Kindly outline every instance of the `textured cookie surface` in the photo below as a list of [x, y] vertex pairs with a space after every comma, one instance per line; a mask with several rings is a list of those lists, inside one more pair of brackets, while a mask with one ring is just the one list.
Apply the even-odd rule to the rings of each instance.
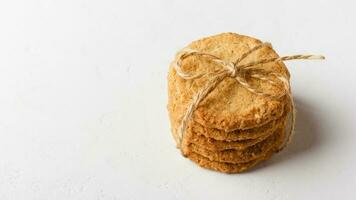
[[185, 134], [185, 140], [189, 142], [203, 147], [209, 150], [216, 151], [231, 149], [241, 150], [254, 145], [265, 139], [271, 135], [279, 128], [285, 126], [289, 111], [288, 105], [284, 113], [282, 117], [267, 124], [258, 128], [242, 130], [237, 130], [230, 132], [225, 132], [221, 130], [216, 129], [212, 129], [204, 127], [197, 123], [191, 123], [188, 128]]
[[[239, 129], [246, 129], [260, 126], [278, 118], [282, 115], [285, 98], [277, 99], [271, 99], [251, 93], [237, 82], [234, 78], [227, 77], [203, 100], [193, 114], [194, 121], [199, 122], [202, 126], [224, 130], [227, 132]], [[257, 45], [262, 44], [259, 40], [249, 37], [231, 33], [224, 33], [193, 42], [187, 47], [200, 51], [212, 54], [230, 62], [236, 61], [241, 55]], [[192, 80], [185, 80], [178, 76], [172, 65], [168, 74], [169, 91], [169, 99], [168, 108], [170, 115], [172, 126], [172, 131], [175, 132], [193, 96], [207, 84], [209, 79], [204, 77]], [[186, 59], [182, 62], [182, 69], [189, 72], [211, 72], [222, 68], [221, 66], [206, 58], [194, 56]], [[247, 56], [241, 63], [248, 63], [263, 58], [279, 57], [272, 48], [265, 47]], [[270, 94], [276, 94], [281, 92], [281, 88], [272, 85], [266, 82], [248, 78], [248, 82], [254, 86]], [[289, 78], [289, 74], [284, 64], [281, 62], [260, 65], [261, 69], [282, 74]]]
[[262, 155], [254, 160], [248, 162], [242, 163], [232, 163], [213, 161], [199, 154], [192, 151], [185, 156], [195, 163], [204, 168], [208, 169], [222, 172], [227, 173], [240, 173], [245, 171], [255, 166], [261, 162], [268, 159], [278, 150], [279, 146], [283, 143], [285, 139], [285, 135], [284, 134], [280, 140], [279, 139], [280, 143], [278, 144], [273, 148], [266, 152]]
[[262, 161], [267, 159], [271, 157], [275, 150], [271, 150], [261, 157], [255, 160], [245, 163], [240, 163], [236, 164], [220, 162], [215, 161], [211, 161], [208, 159], [196, 153], [192, 152], [187, 155], [188, 158], [195, 163], [204, 168], [205, 168], [226, 173], [240, 173], [245, 171], [253, 167]]
[[284, 128], [281, 127], [273, 134], [264, 140], [254, 145], [244, 149], [240, 150], [232, 150], [214, 151], [206, 149], [204, 146], [200, 146], [193, 143], [191, 143], [187, 146], [188, 152], [191, 151], [200, 155], [212, 161], [231, 163], [235, 164], [238, 163], [245, 163], [257, 159], [281, 143], [281, 141], [284, 137]]
[[219, 151], [232, 149], [239, 150], [245, 149], [258, 143], [264, 140], [268, 137], [274, 133], [275, 132], [267, 132], [259, 137], [258, 138], [241, 140], [233, 141], [227, 141], [217, 140], [210, 138], [207, 137], [203, 135], [200, 135], [190, 131], [188, 131], [185, 137], [187, 138], [184, 140], [188, 140], [189, 142], [213, 151]]
[[225, 146], [227, 141], [232, 143], [229, 144], [234, 144], [233, 142], [236, 141], [235, 145], [236, 144], [241, 143], [242, 145], [252, 143], [250, 142], [261, 140], [259, 139], [264, 138], [271, 134], [279, 127], [284, 123], [290, 110], [286, 104], [284, 113], [281, 117], [266, 124], [262, 126], [250, 129], [239, 130], [235, 130], [230, 132], [226, 132], [222, 130], [210, 128], [205, 127], [196, 122], [192, 121], [189, 125], [186, 132], [187, 136], [193, 137], [197, 142], [204, 143], [208, 147], [213, 145], [217, 148]]

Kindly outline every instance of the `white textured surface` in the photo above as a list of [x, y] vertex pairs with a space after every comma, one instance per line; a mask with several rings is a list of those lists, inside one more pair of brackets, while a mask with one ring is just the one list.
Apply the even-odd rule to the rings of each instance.
[[[356, 133], [356, 82], [355, 1], [215, 1], [202, 0], [198, 1], [145, 1], [43, 0], [21, 1], [13, 0], [0, 2], [0, 199], [52, 200], [57, 199], [72, 200], [156, 199], [336, 199], [341, 196], [345, 199], [356, 199]], [[191, 41], [201, 37], [227, 31], [238, 32], [271, 42], [281, 55], [300, 53], [316, 53], [326, 55], [327, 61], [288, 62], [293, 77], [292, 85], [299, 112], [296, 137], [292, 145], [283, 152], [253, 171], [239, 175], [226, 175], [202, 169], [181, 157], [171, 138], [166, 109], [166, 76], [168, 65], [176, 51]]]

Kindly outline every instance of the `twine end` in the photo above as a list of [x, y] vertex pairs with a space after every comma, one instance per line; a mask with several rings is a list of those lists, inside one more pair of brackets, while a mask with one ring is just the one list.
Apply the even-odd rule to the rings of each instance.
[[323, 60], [326, 58], [324, 56], [320, 55], [314, 55], [309, 58], [310, 59], [319, 59]]

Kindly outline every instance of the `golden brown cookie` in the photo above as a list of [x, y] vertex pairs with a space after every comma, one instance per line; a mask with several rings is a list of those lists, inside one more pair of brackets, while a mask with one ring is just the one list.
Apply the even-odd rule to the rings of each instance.
[[[203, 147], [209, 150], [215, 151], [230, 150], [230, 149], [239, 150], [245, 149], [258, 143], [264, 140], [274, 133], [275, 132], [266, 132], [266, 134], [262, 135], [258, 138], [241, 140], [236, 141], [232, 141], [214, 140], [216, 139], [209, 138], [203, 135], [200, 135], [190, 131], [186, 132], [185, 140], [196, 145]], [[276, 129], [278, 128], [277, 126]]]
[[186, 132], [187, 137], [192, 135], [196, 141], [199, 137], [200, 138], [198, 142], [204, 143], [208, 147], [213, 145], [218, 149], [220, 145], [219, 144], [225, 145], [225, 142], [232, 142], [237, 141], [236, 144], [241, 142], [241, 140], [247, 140], [243, 142], [243, 147], [245, 142], [249, 144], [257, 139], [264, 138], [273, 133], [286, 119], [290, 109], [287, 105], [283, 115], [278, 119], [272, 121], [262, 126], [256, 128], [241, 130], [235, 130], [230, 132], [226, 132], [221, 130], [210, 128], [205, 127], [195, 122], [191, 122]]
[[[264, 140], [275, 132], [279, 128], [286, 125], [285, 124], [288, 117], [286, 113], [289, 113], [289, 108], [287, 108], [282, 117], [269, 123], [266, 125], [257, 128], [244, 130], [237, 130], [230, 132], [226, 132], [219, 130], [206, 128], [202, 126], [197, 123], [191, 123], [188, 128], [185, 135], [185, 141], [201, 146], [209, 150], [216, 151], [220, 151], [224, 150], [231, 149], [241, 150], [254, 145]], [[221, 140], [216, 140], [215, 138], [219, 138]]]
[[243, 163], [234, 164], [221, 162], [214, 161], [210, 161], [210, 160], [196, 153], [192, 152], [190, 152], [187, 156], [190, 160], [202, 167], [208, 169], [222, 172], [227, 173], [240, 173], [245, 171], [255, 166], [262, 161], [267, 159], [271, 157], [275, 151], [275, 149], [271, 150], [261, 157], [255, 160], [249, 162]]
[[187, 147], [187, 155], [191, 151], [200, 155], [212, 161], [231, 163], [235, 164], [239, 163], [243, 163], [251, 161], [257, 159], [262, 156], [267, 152], [274, 148], [282, 142], [280, 141], [284, 138], [285, 132], [284, 127], [280, 127], [275, 133], [271, 135], [266, 139], [254, 145], [242, 150], [232, 150], [214, 151], [206, 149], [204, 146], [200, 146], [193, 143], [190, 143]]
[[[236, 82], [236, 79], [227, 77], [201, 102], [198, 108], [194, 111], [193, 120], [206, 127], [219, 129], [228, 132], [238, 129], [248, 129], [261, 126], [282, 116], [283, 110], [283, 106], [287, 98], [271, 99], [252, 93]], [[241, 55], [257, 45], [262, 43], [258, 40], [253, 38], [232, 33], [223, 33], [196, 41], [187, 46], [189, 48], [214, 55], [231, 62], [236, 61]], [[169, 99], [168, 108], [170, 115], [172, 130], [175, 133], [180, 123], [182, 117], [185, 113], [188, 105], [191, 101], [193, 96], [207, 84], [209, 79], [204, 77], [192, 80], [185, 80], [178, 76], [172, 65], [168, 74], [169, 93]], [[193, 72], [211, 72], [221, 68], [221, 66], [206, 58], [197, 56], [193, 56], [183, 60], [181, 67], [184, 71]], [[241, 63], [247, 63], [259, 59], [277, 57], [276, 51], [269, 47], [265, 47], [250, 54]], [[269, 83], [255, 79], [248, 79], [249, 83], [271, 94], [279, 93], [282, 89]], [[260, 64], [261, 69], [282, 74], [289, 78], [289, 74], [285, 66], [281, 61], [276, 63]]]
[[268, 159], [278, 150], [279, 146], [283, 143], [285, 139], [285, 135], [284, 134], [281, 138], [281, 139], [277, 145], [273, 148], [266, 152], [262, 155], [254, 160], [248, 162], [235, 164], [231, 163], [212, 161], [205, 157], [199, 154], [192, 151], [187, 154], [186, 157], [200, 166], [204, 168], [222, 172], [227, 173], [240, 173], [245, 171], [255, 166], [264, 160]]

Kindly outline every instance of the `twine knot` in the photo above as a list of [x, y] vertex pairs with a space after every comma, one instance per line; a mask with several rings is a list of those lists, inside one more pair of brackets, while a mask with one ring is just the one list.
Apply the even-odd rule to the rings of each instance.
[[227, 65], [231, 71], [230, 72], [230, 77], [234, 78], [239, 74], [241, 74], [241, 70], [242, 72], [241, 68], [238, 67], [237, 63], [233, 63], [231, 62], [227, 64]]

